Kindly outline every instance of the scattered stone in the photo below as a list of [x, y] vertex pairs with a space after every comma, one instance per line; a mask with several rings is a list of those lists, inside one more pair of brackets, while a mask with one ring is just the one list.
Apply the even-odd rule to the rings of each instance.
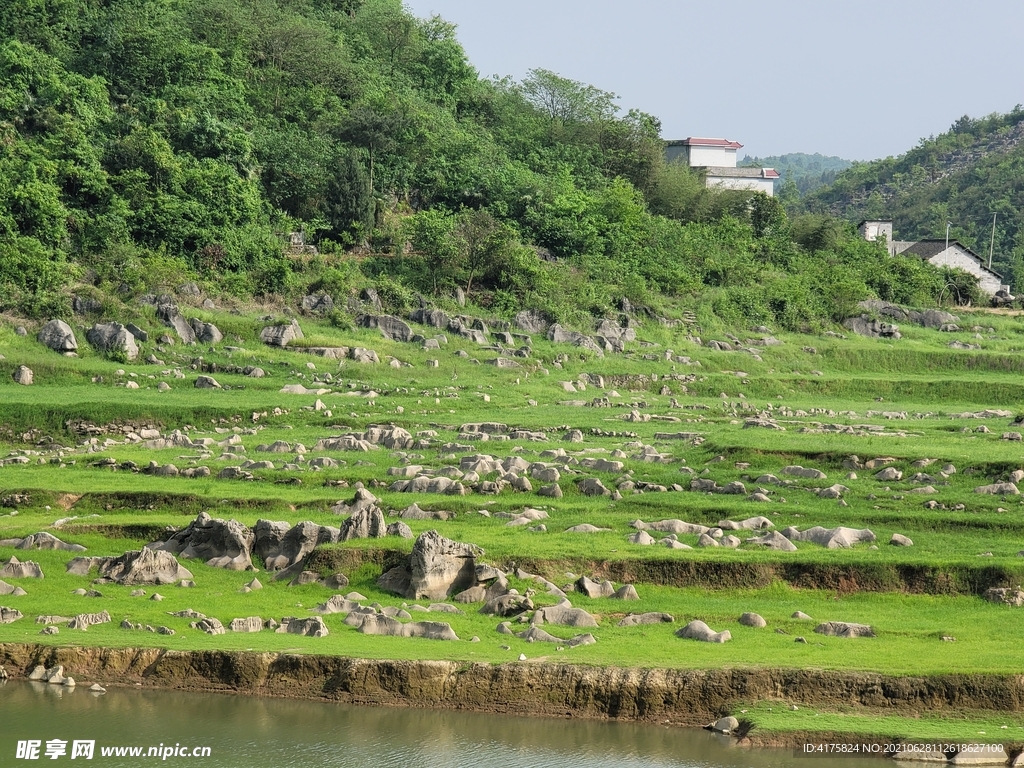
[[705, 622], [698, 620], [693, 620], [674, 634], [678, 637], [713, 643], [724, 643], [731, 640], [731, 633], [727, 630], [715, 633]]
[[756, 628], [763, 628], [768, 624], [763, 617], [756, 613], [751, 613], [744, 613], [739, 617], [738, 622], [740, 625]]
[[846, 638], [861, 637], [876, 637], [872, 627], [867, 625], [844, 622], [824, 622], [815, 627], [814, 632], [818, 634], [829, 636]]

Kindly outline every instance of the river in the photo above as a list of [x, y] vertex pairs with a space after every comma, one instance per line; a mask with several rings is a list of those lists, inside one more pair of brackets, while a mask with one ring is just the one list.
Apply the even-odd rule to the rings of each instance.
[[[700, 730], [644, 724], [513, 716], [419, 709], [362, 707], [330, 703], [113, 687], [105, 694], [23, 681], [10, 681], [0, 687], [0, 766], [43, 764], [99, 765], [108, 768], [143, 766], [161, 762], [219, 768], [262, 766], [269, 768], [520, 768], [778, 768], [791, 765], [816, 768], [835, 762], [846, 768], [879, 768], [893, 763], [876, 760], [814, 760], [795, 756], [793, 750], [758, 750], [733, 747], [731, 739]], [[144, 756], [152, 746], [167, 758], [103, 755], [105, 749], [141, 748]], [[89, 742], [94, 742], [92, 760], [85, 763]], [[33, 742], [38, 742], [36, 760], [31, 758]]]

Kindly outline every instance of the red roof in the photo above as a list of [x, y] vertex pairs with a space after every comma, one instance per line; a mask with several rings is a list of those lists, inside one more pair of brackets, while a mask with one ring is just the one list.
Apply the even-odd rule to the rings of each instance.
[[709, 138], [689, 137], [681, 143], [691, 146], [706, 146], [723, 147], [733, 149], [741, 149], [743, 145], [738, 142], [720, 138]]
[[763, 168], [762, 171], [764, 177], [773, 179], [780, 178], [780, 174], [776, 170], [772, 168]]

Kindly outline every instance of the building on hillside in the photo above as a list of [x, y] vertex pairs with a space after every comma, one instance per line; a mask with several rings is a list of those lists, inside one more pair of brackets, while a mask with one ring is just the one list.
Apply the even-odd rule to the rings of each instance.
[[925, 239], [917, 241], [902, 241], [893, 239], [893, 222], [889, 220], [865, 220], [859, 224], [858, 231], [867, 241], [875, 241], [884, 238], [891, 256], [917, 257], [939, 267], [948, 267], [960, 269], [975, 276], [978, 280], [980, 289], [989, 296], [1004, 301], [1007, 295], [1012, 302], [1013, 298], [1009, 293], [1009, 286], [1004, 284], [1002, 276], [988, 267], [985, 260], [957, 240], [933, 239]]
[[738, 142], [719, 138], [706, 138], [691, 137], [681, 140], [666, 141], [665, 156], [668, 162], [678, 161], [685, 162], [691, 167], [702, 172], [708, 187], [735, 190], [748, 190], [765, 192], [769, 197], [774, 195], [774, 181], [779, 178], [779, 173], [772, 168], [745, 168], [737, 167], [737, 152], [743, 145]]

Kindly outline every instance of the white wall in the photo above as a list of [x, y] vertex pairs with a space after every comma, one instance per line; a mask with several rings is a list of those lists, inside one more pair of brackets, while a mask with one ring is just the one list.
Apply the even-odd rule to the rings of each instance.
[[936, 266], [946, 266], [960, 269], [978, 277], [981, 290], [990, 296], [995, 294], [1001, 287], [1001, 280], [992, 273], [982, 268], [975, 259], [955, 245], [951, 245], [949, 248], [932, 257], [929, 262]]
[[733, 148], [697, 146], [690, 145], [688, 149], [689, 165], [701, 167], [707, 166], [712, 167], [736, 167], [737, 161], [737, 150]]
[[709, 169], [706, 179], [707, 187], [731, 190], [748, 190], [765, 192], [769, 196], [774, 196], [774, 180], [762, 178], [724, 177], [715, 176]]

